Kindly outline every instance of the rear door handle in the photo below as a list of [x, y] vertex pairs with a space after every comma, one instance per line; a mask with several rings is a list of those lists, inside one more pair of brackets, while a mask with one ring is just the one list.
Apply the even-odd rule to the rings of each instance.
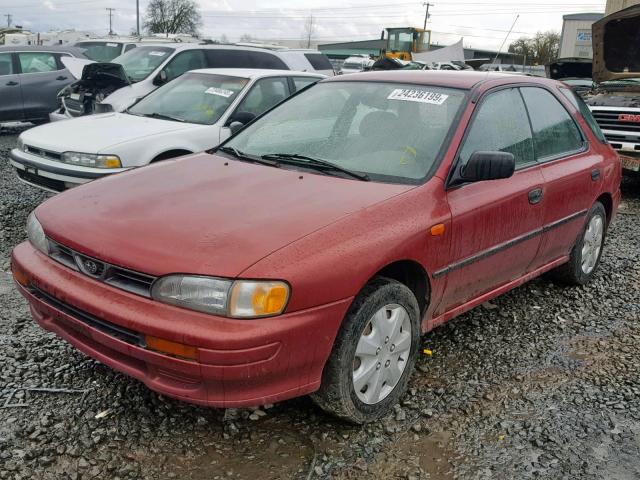
[[68, 78], [65, 76], [59, 76], [55, 79], [61, 81], [63, 80], [65, 80]]
[[597, 181], [600, 177], [601, 174], [599, 169], [596, 168], [591, 171], [591, 178], [593, 181]]
[[14, 81], [10, 81], [5, 84], [8, 86], [15, 86], [19, 84], [19, 83]]
[[543, 197], [543, 192], [542, 188], [537, 188], [532, 190], [528, 193], [528, 195], [529, 203], [533, 205], [540, 203]]

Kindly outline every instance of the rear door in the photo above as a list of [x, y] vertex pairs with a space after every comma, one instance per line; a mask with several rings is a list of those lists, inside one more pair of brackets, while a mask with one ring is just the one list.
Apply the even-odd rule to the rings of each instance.
[[25, 119], [29, 120], [46, 119], [51, 111], [55, 110], [57, 106], [57, 93], [72, 80], [69, 72], [64, 69], [59, 59], [59, 54], [48, 52], [30, 52], [17, 52], [18, 62], [20, 70], [20, 81], [23, 93]]
[[512, 153], [516, 161], [516, 171], [511, 178], [499, 180], [470, 183], [448, 188], [447, 196], [452, 215], [452, 240], [450, 262], [446, 267], [434, 273], [434, 277], [446, 276], [446, 285], [440, 312], [454, 308], [521, 277], [530, 270], [537, 254], [541, 239], [543, 208], [536, 201], [536, 194], [542, 191], [544, 182], [539, 165], [535, 163], [532, 136], [523, 100], [517, 88], [505, 88], [488, 92], [480, 101], [459, 151], [456, 168], [464, 165], [475, 151], [500, 151]]
[[17, 71], [17, 64], [15, 60], [15, 54], [7, 52], [8, 53], [0, 53], [0, 121], [16, 121], [24, 119], [22, 92], [20, 82], [20, 76]]
[[568, 101], [566, 106], [549, 90], [534, 86], [521, 89], [531, 121], [533, 133], [535, 155], [545, 181], [545, 189], [541, 204], [544, 210], [544, 232], [538, 261], [539, 266], [569, 254], [584, 224], [585, 216], [600, 188], [604, 157], [590, 152], [585, 137], [572, 116], [579, 114]]

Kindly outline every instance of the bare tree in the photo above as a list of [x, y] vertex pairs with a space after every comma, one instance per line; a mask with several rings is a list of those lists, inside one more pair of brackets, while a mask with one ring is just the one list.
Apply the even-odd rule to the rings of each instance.
[[167, 35], [180, 33], [189, 34], [196, 36], [201, 23], [201, 17], [196, 0], [152, 0], [148, 3], [144, 27], [151, 33], [163, 33]]
[[246, 43], [250, 43], [254, 42], [254, 38], [251, 36], [253, 35], [247, 34], [246, 33], [241, 36], [239, 41], [242, 42]]
[[315, 20], [312, 13], [305, 22], [304, 29], [304, 39], [300, 42], [300, 46], [303, 47], [310, 48], [313, 37], [316, 31], [316, 25]]
[[222, 34], [220, 38], [220, 43], [224, 44], [228, 44], [229, 42], [229, 40], [226, 34]]
[[509, 47], [509, 52], [522, 55], [527, 58], [527, 63], [532, 64], [545, 65], [551, 62], [557, 58], [559, 52], [560, 40], [560, 34], [551, 30], [546, 32], [539, 32], [532, 38], [528, 38], [522, 37], [511, 43]]

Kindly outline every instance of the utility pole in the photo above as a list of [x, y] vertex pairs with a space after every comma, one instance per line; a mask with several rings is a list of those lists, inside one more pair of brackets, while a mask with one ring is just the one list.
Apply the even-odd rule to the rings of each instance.
[[423, 2], [423, 6], [427, 7], [426, 8], [425, 16], [424, 25], [423, 29], [426, 30], [426, 27], [429, 16], [429, 7], [432, 6], [436, 6], [433, 4], [431, 4], [427, 2]]
[[136, 23], [137, 27], [136, 32], [137, 30], [137, 35], [140, 36], [140, 21], [139, 4], [139, 0], [136, 0]]
[[9, 28], [11, 27], [12, 15], [10, 14], [5, 14], [7, 15], [3, 15], [7, 18], [7, 28]]
[[112, 16], [113, 12], [117, 9], [113, 8], [106, 8], [106, 9], [109, 13], [109, 35], [114, 35], [114, 33], [112, 29]]

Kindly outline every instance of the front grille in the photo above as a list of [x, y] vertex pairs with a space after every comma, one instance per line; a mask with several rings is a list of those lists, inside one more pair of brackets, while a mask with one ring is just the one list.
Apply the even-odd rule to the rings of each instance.
[[24, 145], [24, 150], [29, 153], [43, 158], [51, 160], [60, 161], [61, 159], [61, 154], [36, 147], [28, 145]]
[[61, 181], [44, 177], [27, 172], [23, 170], [17, 169], [17, 173], [20, 178], [25, 181], [45, 188], [59, 192], [65, 190], [65, 183]]
[[85, 255], [75, 251], [59, 243], [49, 239], [49, 256], [53, 259], [69, 268], [84, 274], [99, 281], [123, 290], [139, 295], [147, 297], [151, 297], [151, 287], [156, 278], [152, 276], [122, 268]]
[[[591, 112], [602, 130], [616, 131], [634, 132], [640, 133], [640, 122], [619, 121], [619, 115], [638, 115], [640, 112], [636, 111], [610, 110], [605, 110], [593, 109]], [[639, 141], [637, 137], [634, 137], [635, 141]]]
[[48, 305], [62, 312], [87, 325], [111, 336], [130, 344], [144, 348], [146, 346], [142, 335], [126, 328], [113, 324], [68, 304], [36, 287], [32, 286], [28, 289], [34, 296]]

